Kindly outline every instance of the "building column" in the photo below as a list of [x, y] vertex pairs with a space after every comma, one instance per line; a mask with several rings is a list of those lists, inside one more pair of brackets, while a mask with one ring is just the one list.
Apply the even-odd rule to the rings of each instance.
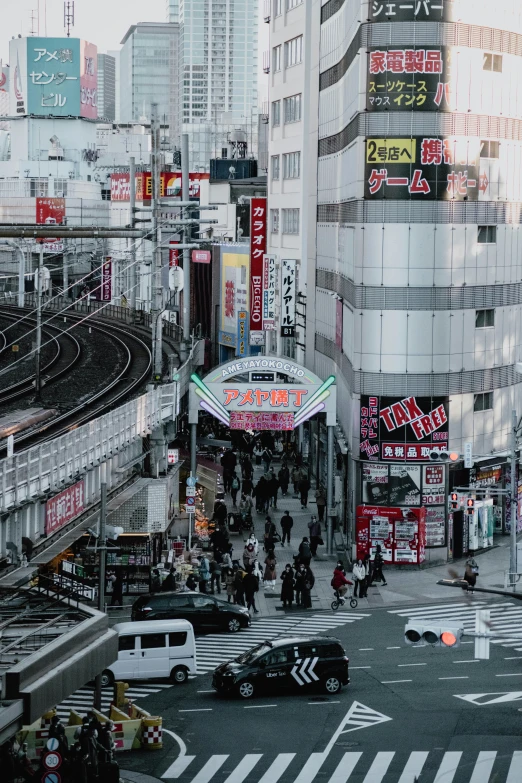
[[329, 424], [327, 427], [328, 446], [327, 459], [327, 555], [333, 555], [333, 534], [335, 515], [331, 515], [334, 505], [334, 443], [335, 427]]

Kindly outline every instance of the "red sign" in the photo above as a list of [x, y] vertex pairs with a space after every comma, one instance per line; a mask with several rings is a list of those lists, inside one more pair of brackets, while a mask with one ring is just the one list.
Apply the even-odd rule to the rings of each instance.
[[80, 116], [91, 119], [97, 119], [98, 115], [97, 100], [97, 48], [95, 45], [82, 40], [81, 45], [80, 72]]
[[426, 508], [402, 508], [359, 505], [356, 511], [356, 534], [357, 558], [363, 558], [367, 553], [374, 557], [377, 545], [381, 547], [382, 554], [385, 562], [405, 564], [421, 564], [425, 558], [426, 534]]
[[106, 257], [101, 270], [101, 281], [100, 285], [95, 292], [96, 299], [100, 301], [110, 302], [112, 298], [112, 257]]
[[[44, 198], [36, 197], [36, 223], [40, 225], [60, 225], [64, 223], [66, 206], [64, 198]], [[63, 240], [56, 238], [46, 238], [44, 239], [37, 239], [37, 243], [44, 244], [44, 251], [55, 252], [63, 252]]]
[[[160, 186], [160, 198], [181, 199], [182, 187], [181, 173], [171, 172], [162, 172]], [[130, 173], [111, 174], [111, 201], [123, 201], [128, 202], [130, 198]], [[150, 201], [152, 197], [152, 179], [150, 171], [136, 174], [136, 201]], [[201, 182], [209, 179], [210, 175], [206, 173], [191, 172], [189, 176], [189, 198], [199, 200], [201, 191]]]
[[231, 411], [230, 416], [230, 429], [249, 430], [272, 430], [277, 431], [294, 429], [294, 413], [280, 413], [235, 411]]
[[67, 524], [84, 510], [84, 483], [83, 479], [47, 501], [45, 512], [45, 527], [46, 535], [50, 535]]
[[210, 251], [198, 250], [192, 250], [192, 263], [200, 263], [209, 264], [211, 260], [211, 255]]
[[263, 258], [266, 252], [266, 198], [251, 198], [250, 248], [250, 331], [257, 331], [262, 330], [263, 324]]
[[381, 444], [382, 460], [407, 461], [426, 461], [430, 459], [430, 453], [435, 450], [442, 451], [446, 451], [448, 446], [444, 443], [427, 443], [419, 444], [389, 443], [385, 442]]
[[179, 250], [175, 248], [177, 243], [171, 242], [169, 245], [169, 267], [179, 267]]

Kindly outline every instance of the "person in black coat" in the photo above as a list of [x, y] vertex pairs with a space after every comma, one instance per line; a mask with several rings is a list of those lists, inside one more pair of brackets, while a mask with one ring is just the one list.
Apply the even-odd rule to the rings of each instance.
[[314, 576], [310, 568], [301, 563], [296, 574], [296, 594], [299, 593], [300, 595], [303, 608], [307, 609], [312, 607], [311, 596], [311, 591], [315, 582]]
[[259, 589], [259, 579], [250, 568], [242, 581], [247, 608], [253, 610], [255, 614], [260, 613], [255, 604], [255, 595]]
[[284, 547], [285, 539], [290, 546], [291, 535], [291, 530], [293, 526], [293, 519], [288, 510], [285, 512], [280, 521], [282, 532], [282, 546]]
[[303, 537], [301, 544], [299, 546], [299, 563], [303, 563], [307, 568], [310, 564], [312, 555], [309, 541], [307, 537]]
[[176, 584], [175, 577], [176, 569], [172, 566], [169, 573], [163, 582], [161, 586], [161, 591], [174, 591], [176, 588]]
[[123, 606], [123, 578], [121, 572], [117, 572], [114, 579], [112, 581], [112, 588], [111, 607], [116, 605]]
[[287, 605], [291, 608], [294, 600], [294, 589], [295, 583], [294, 572], [290, 564], [286, 564], [285, 568], [281, 576], [282, 583], [281, 590], [281, 600], [285, 609]]

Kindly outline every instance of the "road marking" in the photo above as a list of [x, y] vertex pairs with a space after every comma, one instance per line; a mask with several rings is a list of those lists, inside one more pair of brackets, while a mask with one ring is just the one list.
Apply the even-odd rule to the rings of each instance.
[[200, 708], [196, 709], [181, 709], [177, 711], [179, 712], [198, 712], [209, 711], [213, 711], [213, 708]]
[[374, 648], [359, 648], [359, 651], [374, 651]]
[[175, 779], [180, 777], [190, 764], [195, 758], [196, 756], [180, 755], [162, 776], [162, 779]]
[[497, 755], [497, 751], [481, 751], [475, 765], [473, 773], [469, 783], [489, 783], [490, 778], [495, 760]]
[[342, 703], [339, 701], [326, 701], [322, 702], [308, 702], [309, 705], [316, 705], [333, 704], [337, 704]]
[[346, 783], [351, 774], [362, 755], [362, 752], [346, 752], [331, 777], [328, 783]]
[[242, 707], [245, 709], [268, 708], [273, 708], [279, 706], [276, 704], [266, 704], [264, 705], [250, 705]]
[[452, 783], [463, 752], [446, 752], [444, 756], [434, 781], [434, 783]]
[[259, 783], [277, 783], [296, 755], [295, 753], [280, 753], [260, 780]]
[[212, 755], [210, 758], [197, 775], [193, 778], [192, 783], [208, 783], [229, 757], [228, 755]]
[[522, 660], [522, 656], [516, 656], [514, 657], [505, 657], [504, 660]]
[[370, 669], [373, 667], [369, 666], [355, 666], [357, 667], [351, 666], [350, 669]]
[[324, 762], [327, 756], [326, 752], [321, 753], [312, 753], [300, 772], [294, 783], [312, 783]]
[[400, 679], [402, 680], [383, 681], [381, 681], [381, 684], [392, 684], [397, 683], [412, 682], [412, 680], [410, 679]]
[[423, 752], [412, 752], [404, 769], [400, 779], [399, 779], [398, 783], [410, 783], [415, 780], [421, 773], [430, 752], [421, 751]]
[[472, 641], [461, 641], [461, 645], [468, 644], [473, 644], [476, 642]]
[[224, 783], [242, 783], [262, 757], [262, 754], [246, 754], [236, 768], [226, 779]]
[[399, 668], [404, 667], [422, 666], [426, 666], [428, 664], [426, 663], [410, 663], [408, 664], [399, 664], [398, 666]]
[[507, 677], [522, 676], [522, 673], [508, 673], [506, 674], [497, 674], [494, 676], [499, 677]]
[[481, 662], [480, 661], [479, 659], [471, 659], [469, 660], [461, 660], [453, 661], [454, 664], [469, 663]]
[[363, 783], [381, 783], [395, 754], [394, 752], [378, 752], [365, 778]]
[[522, 751], [515, 751], [513, 754], [513, 758], [510, 767], [506, 783], [518, 783], [522, 778]]
[[442, 680], [454, 680], [465, 679], [469, 679], [469, 676], [455, 676], [451, 677], [440, 677], [437, 679]]
[[325, 748], [325, 754], [328, 754], [334, 746], [340, 736], [357, 730], [376, 725], [393, 719], [355, 700]]
[[399, 646], [389, 646], [391, 647], [386, 647], [387, 650], [400, 649], [402, 648]]
[[207, 694], [210, 693], [214, 693], [216, 692], [212, 689], [213, 690], [198, 690], [197, 693]]

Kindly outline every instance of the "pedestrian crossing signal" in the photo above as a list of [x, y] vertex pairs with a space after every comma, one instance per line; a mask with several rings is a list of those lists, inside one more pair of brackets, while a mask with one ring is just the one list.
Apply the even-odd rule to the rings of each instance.
[[407, 645], [421, 646], [458, 647], [461, 643], [461, 638], [464, 632], [463, 628], [459, 626], [447, 625], [440, 626], [422, 625], [410, 621], [405, 627], [404, 635], [404, 639]]
[[468, 497], [466, 503], [466, 511], [467, 515], [472, 516], [474, 513], [474, 498]]
[[452, 492], [451, 495], [451, 510], [454, 511], [458, 510], [458, 495], [456, 492]]

